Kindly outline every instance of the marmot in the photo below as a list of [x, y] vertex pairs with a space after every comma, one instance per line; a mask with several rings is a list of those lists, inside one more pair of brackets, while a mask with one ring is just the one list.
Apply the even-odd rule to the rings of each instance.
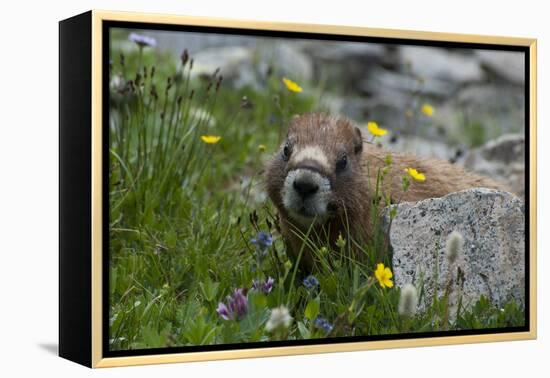
[[[310, 235], [327, 235], [331, 244], [335, 243], [340, 233], [345, 237], [347, 229], [355, 240], [367, 240], [371, 234], [372, 207], [377, 183], [378, 172], [387, 166], [386, 157], [392, 155], [392, 163], [386, 175], [380, 192], [385, 198], [389, 195], [394, 202], [417, 201], [428, 198], [440, 197], [450, 193], [474, 187], [481, 187], [506, 190], [503, 185], [492, 180], [466, 171], [462, 168], [445, 161], [388, 152], [366, 141], [360, 129], [347, 118], [314, 113], [294, 117], [290, 125], [287, 137], [266, 168], [266, 181], [268, 194], [278, 210], [282, 236], [295, 258], [302, 248], [302, 239], [297, 235], [306, 233], [311, 228]], [[409, 188], [403, 192], [403, 177], [407, 168], [413, 168], [425, 175], [425, 181], [415, 181], [411, 178]], [[301, 261], [302, 267], [311, 269], [314, 261], [311, 251], [304, 245]], [[386, 201], [382, 200], [379, 205], [384, 206]]]

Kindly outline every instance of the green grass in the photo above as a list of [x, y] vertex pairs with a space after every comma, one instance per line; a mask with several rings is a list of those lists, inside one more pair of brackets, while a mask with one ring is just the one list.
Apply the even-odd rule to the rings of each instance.
[[[373, 274], [378, 262], [390, 265], [390, 255], [384, 248], [382, 235], [365, 244], [357, 245], [363, 256], [355, 256], [349, 252], [353, 242], [347, 234], [337, 251], [326, 245], [315, 245], [317, 264], [313, 273], [320, 283], [318, 288], [308, 290], [302, 282], [305, 275], [288, 256], [277, 229], [275, 210], [263, 191], [261, 174], [265, 162], [276, 149], [286, 132], [284, 127], [291, 114], [317, 110], [317, 97], [309, 94], [315, 91], [304, 82], [304, 93], [292, 93], [285, 88], [276, 69], [265, 79], [261, 90], [246, 88], [237, 91], [218, 84], [219, 75], [194, 79], [190, 73], [190, 62], [175, 64], [173, 58], [145, 49], [136, 49], [121, 60], [119, 51], [112, 50], [110, 122], [109, 219], [109, 280], [110, 348], [114, 350], [343, 336], [389, 334], [473, 328], [500, 327], [523, 324], [524, 311], [513, 304], [505, 306], [504, 311], [493, 307], [483, 298], [469, 311], [461, 311], [455, 323], [445, 322], [446, 298], [434, 301], [426, 312], [413, 316], [400, 315], [397, 310], [400, 294], [399, 288], [381, 288]], [[223, 320], [215, 310], [237, 288], [246, 288], [249, 307], [246, 315], [238, 320]], [[271, 333], [265, 327], [271, 309], [283, 305], [288, 308], [293, 321], [288, 329]], [[273, 243], [262, 260], [251, 240], [260, 230], [274, 235]], [[273, 290], [267, 294], [251, 289], [253, 280], [265, 281], [269, 276], [275, 279]], [[332, 330], [315, 327], [315, 320], [319, 315], [332, 324]], [[201, 135], [222, 136], [217, 144], [202, 143]]]

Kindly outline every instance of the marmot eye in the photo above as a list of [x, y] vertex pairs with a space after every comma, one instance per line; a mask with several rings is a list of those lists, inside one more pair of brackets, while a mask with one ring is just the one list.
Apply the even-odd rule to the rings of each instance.
[[282, 156], [284, 161], [288, 161], [289, 158], [291, 153], [291, 148], [288, 142], [287, 142], [284, 147], [282, 152]]
[[346, 154], [342, 154], [344, 155], [340, 156], [336, 163], [336, 171], [339, 172], [343, 171], [347, 166], [348, 161], [347, 156]]

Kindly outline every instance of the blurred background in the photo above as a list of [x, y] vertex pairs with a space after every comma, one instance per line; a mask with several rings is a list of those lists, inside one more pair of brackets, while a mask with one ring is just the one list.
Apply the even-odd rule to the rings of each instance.
[[[380, 139], [381, 144], [397, 152], [409, 152], [448, 160], [507, 183], [513, 191], [523, 196], [524, 174], [525, 97], [524, 54], [520, 52], [381, 44], [375, 43], [328, 41], [178, 32], [141, 31], [157, 40], [157, 50], [167, 51], [177, 60], [185, 48], [195, 60], [193, 75], [209, 75], [218, 67], [224, 78], [223, 86], [260, 91], [266, 86], [265, 77], [275, 70], [279, 75], [289, 77], [305, 88], [304, 92], [316, 95], [316, 109], [350, 117], [361, 125], [373, 120], [389, 131], [388, 136]], [[133, 43], [122, 37], [119, 41], [121, 51], [134, 49]]]
[[[177, 63], [183, 50], [187, 49], [194, 60], [193, 76], [210, 75], [219, 67], [224, 78], [222, 86], [240, 90], [261, 91], [267, 86], [266, 77], [275, 72], [296, 82], [304, 89], [301, 95], [314, 97], [315, 109], [348, 116], [364, 127], [368, 121], [375, 121], [389, 133], [376, 141], [381, 145], [397, 152], [407, 152], [448, 160], [507, 183], [514, 192], [523, 197], [524, 191], [525, 94], [524, 57], [523, 52], [350, 42], [178, 32], [150, 31], [138, 32], [156, 39], [156, 52], [164, 52]], [[123, 35], [113, 39], [113, 49], [131, 52], [136, 46]]]

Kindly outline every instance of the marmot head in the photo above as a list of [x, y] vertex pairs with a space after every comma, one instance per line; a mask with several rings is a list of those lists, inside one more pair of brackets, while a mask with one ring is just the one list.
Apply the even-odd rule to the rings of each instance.
[[363, 146], [361, 131], [348, 120], [344, 118], [336, 118], [320, 114], [307, 114], [294, 117], [290, 125], [287, 137], [271, 161], [267, 169], [267, 188], [270, 197], [282, 214], [294, 223], [307, 227], [313, 223], [323, 223], [328, 219], [343, 213], [344, 209], [349, 206], [349, 199], [355, 198], [353, 192], [361, 172], [360, 156]]

